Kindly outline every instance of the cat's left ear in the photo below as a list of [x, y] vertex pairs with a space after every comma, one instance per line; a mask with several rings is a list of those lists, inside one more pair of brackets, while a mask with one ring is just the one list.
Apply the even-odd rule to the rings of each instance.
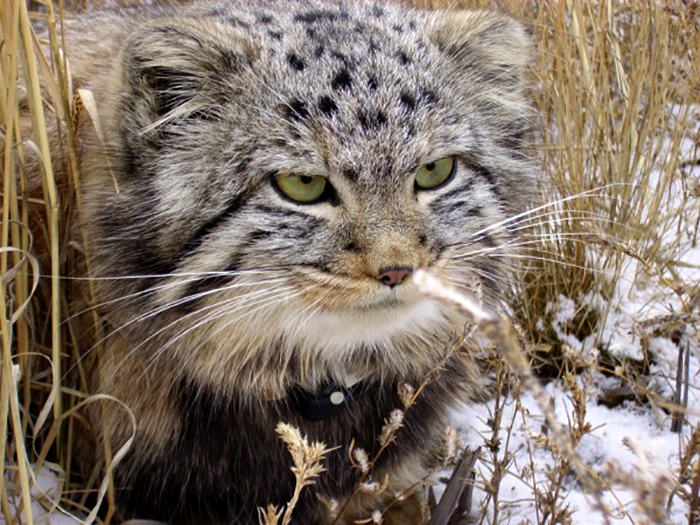
[[486, 11], [462, 11], [439, 11], [434, 13], [430, 29], [431, 39], [435, 45], [462, 69], [476, 76], [477, 79], [507, 93], [520, 93], [524, 86], [524, 74], [531, 57], [532, 47], [529, 36], [523, 25], [511, 18], [496, 12]]

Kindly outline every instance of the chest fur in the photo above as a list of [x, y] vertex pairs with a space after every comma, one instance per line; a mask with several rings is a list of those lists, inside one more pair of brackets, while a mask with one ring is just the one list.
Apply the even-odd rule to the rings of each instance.
[[[324, 457], [325, 471], [313, 487], [305, 490], [295, 513], [300, 523], [327, 523], [315, 493], [341, 501], [351, 493], [361, 473], [349, 463], [348, 448], [354, 440], [354, 447], [364, 449], [372, 459], [379, 449], [378, 439], [391, 411], [404, 409], [395, 384], [370, 384], [361, 398], [322, 421], [312, 422], [302, 417], [289, 399], [275, 401], [243, 402], [235, 399], [221, 400], [210, 392], [182, 383], [176, 388], [177, 407], [182, 427], [157, 457], [130, 456], [118, 472], [119, 486], [129, 487], [122, 496], [133, 516], [166, 521], [170, 523], [257, 523], [257, 508], [270, 504], [283, 505], [291, 498], [295, 483], [290, 455], [274, 431], [279, 422], [286, 422], [298, 428], [309, 441], [322, 441], [333, 450]], [[414, 463], [408, 467], [422, 474], [433, 459], [434, 451], [442, 433], [441, 424], [449, 405], [459, 394], [459, 385], [464, 379], [458, 360], [453, 358], [442, 374], [428, 385], [416, 403], [407, 411], [394, 443], [387, 448], [376, 463], [374, 472], [377, 477], [389, 474], [399, 465], [405, 470], [407, 458]]]

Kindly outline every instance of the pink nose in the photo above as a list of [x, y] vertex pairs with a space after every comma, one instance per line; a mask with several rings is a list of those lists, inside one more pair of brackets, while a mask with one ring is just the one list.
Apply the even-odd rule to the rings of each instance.
[[402, 266], [404, 267], [392, 267], [384, 268], [381, 270], [378, 278], [381, 283], [392, 288], [397, 285], [399, 285], [408, 277], [412, 274], [412, 267]]

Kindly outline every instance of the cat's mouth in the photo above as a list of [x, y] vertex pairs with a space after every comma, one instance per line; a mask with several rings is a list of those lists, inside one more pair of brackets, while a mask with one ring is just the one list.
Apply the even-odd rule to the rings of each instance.
[[381, 298], [375, 301], [366, 304], [362, 304], [350, 309], [362, 312], [375, 310], [396, 308], [404, 305], [406, 301], [399, 300], [399, 298], [394, 294], [387, 297]]
[[389, 313], [393, 310], [399, 310], [412, 307], [422, 299], [422, 296], [417, 292], [413, 286], [404, 288], [391, 290], [362, 290], [350, 295], [344, 305], [346, 307], [339, 309], [354, 313], [379, 313], [384, 312]]

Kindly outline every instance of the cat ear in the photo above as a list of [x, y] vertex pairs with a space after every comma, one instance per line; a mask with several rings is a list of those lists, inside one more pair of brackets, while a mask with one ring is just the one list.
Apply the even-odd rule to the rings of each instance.
[[242, 69], [251, 63], [257, 55], [257, 50], [251, 41], [244, 36], [235, 34], [211, 22], [186, 22], [166, 23], [146, 28], [130, 39], [122, 53], [125, 111], [131, 131], [143, 132], [172, 120], [215, 117], [221, 102], [230, 101]]
[[531, 57], [531, 44], [530, 39], [524, 27], [513, 19], [495, 12], [485, 11], [444, 11], [436, 13], [431, 30], [431, 39], [443, 52], [461, 68], [475, 75], [477, 80], [485, 82], [496, 88], [512, 94], [521, 92], [524, 86], [524, 74]]

